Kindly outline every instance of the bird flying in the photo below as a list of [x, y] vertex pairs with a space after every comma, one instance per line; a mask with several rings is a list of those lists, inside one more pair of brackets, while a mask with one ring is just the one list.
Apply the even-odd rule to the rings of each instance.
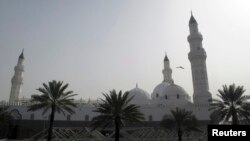
[[181, 66], [179, 66], [177, 67], [176, 68], [184, 69], [185, 68]]

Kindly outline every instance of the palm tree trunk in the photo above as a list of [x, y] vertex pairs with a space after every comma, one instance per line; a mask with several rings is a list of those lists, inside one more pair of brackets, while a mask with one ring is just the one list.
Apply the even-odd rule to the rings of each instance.
[[119, 141], [119, 134], [120, 130], [119, 123], [119, 117], [116, 117], [115, 120], [115, 141]]
[[232, 118], [232, 124], [234, 125], [238, 125], [239, 121], [238, 123], [238, 118], [236, 114], [237, 113], [233, 113]]
[[235, 110], [234, 106], [232, 106], [232, 124], [235, 125], [239, 124], [239, 121], [237, 116], [236, 109]]
[[182, 132], [180, 128], [178, 128], [178, 141], [182, 141]]
[[52, 106], [50, 120], [49, 128], [48, 132], [47, 141], [51, 141], [52, 132], [54, 119], [55, 110], [55, 106], [53, 104]]

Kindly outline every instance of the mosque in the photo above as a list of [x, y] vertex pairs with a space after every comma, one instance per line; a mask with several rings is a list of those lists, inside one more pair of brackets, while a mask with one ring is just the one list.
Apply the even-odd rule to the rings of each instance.
[[[151, 122], [157, 122], [161, 121], [164, 115], [169, 114], [170, 110], [175, 109], [175, 107], [179, 107], [184, 108], [193, 112], [199, 120], [204, 121], [208, 121], [209, 119], [210, 111], [208, 111], [209, 104], [208, 100], [213, 97], [209, 91], [209, 86], [207, 74], [206, 60], [207, 56], [205, 50], [202, 45], [203, 36], [198, 29], [198, 24], [196, 20], [192, 14], [189, 21], [189, 31], [190, 33], [187, 38], [190, 47], [190, 51], [188, 54], [188, 58], [191, 64], [192, 74], [193, 90], [192, 101], [191, 99], [191, 95], [186, 92], [182, 87], [174, 83], [172, 76], [172, 71], [169, 58], [168, 59], [167, 54], [163, 60], [163, 68], [162, 72], [163, 76], [163, 81], [156, 86], [153, 91], [151, 95], [143, 89], [137, 86], [129, 91], [129, 94], [134, 97], [131, 103], [136, 104], [140, 106], [140, 111], [144, 114], [146, 121]], [[20, 91], [23, 84], [24, 62], [24, 51], [19, 56], [17, 65], [15, 67], [15, 73], [11, 81], [12, 85], [9, 99], [9, 103], [11, 111], [16, 117], [22, 120], [35, 121], [44, 121], [49, 119], [49, 115], [43, 115], [41, 110], [33, 112], [27, 112], [27, 105], [31, 103], [26, 99], [19, 98]], [[95, 105], [99, 100], [89, 101], [79, 100], [74, 101], [79, 105], [75, 110], [76, 113], [72, 115], [68, 115], [56, 114], [55, 119], [57, 121], [63, 122], [68, 121], [92, 121], [90, 120], [98, 114], [92, 111], [95, 109]]]

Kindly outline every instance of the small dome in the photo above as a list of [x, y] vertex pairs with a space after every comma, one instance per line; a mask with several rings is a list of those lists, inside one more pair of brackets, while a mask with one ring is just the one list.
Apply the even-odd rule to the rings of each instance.
[[131, 104], [135, 104], [142, 105], [149, 104], [150, 100], [150, 96], [149, 93], [148, 93], [145, 91], [139, 88], [138, 89], [138, 85], [137, 87], [129, 91], [129, 96], [134, 96], [132, 100], [130, 102]]

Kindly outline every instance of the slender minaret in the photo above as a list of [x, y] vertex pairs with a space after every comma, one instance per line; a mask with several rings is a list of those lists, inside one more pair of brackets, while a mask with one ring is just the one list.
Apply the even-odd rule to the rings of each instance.
[[11, 85], [11, 90], [10, 94], [9, 101], [10, 104], [14, 104], [18, 102], [19, 95], [21, 91], [21, 85], [23, 84], [23, 80], [24, 64], [23, 66], [24, 61], [24, 57], [23, 50], [18, 59], [18, 61], [17, 66], [16, 64], [14, 71], [15, 69], [15, 73], [11, 80], [12, 86]]
[[166, 82], [172, 84], [173, 83], [172, 74], [172, 69], [170, 68], [170, 64], [169, 60], [167, 56], [167, 54], [165, 54], [164, 63], [164, 69], [162, 71], [164, 79], [163, 82]]
[[208, 104], [208, 100], [212, 98], [211, 95], [211, 93], [209, 91], [209, 87], [207, 73], [206, 62], [206, 58], [207, 56], [205, 51], [202, 45], [202, 42], [203, 38], [201, 34], [198, 29], [198, 25], [196, 21], [191, 12], [191, 17], [189, 21], [189, 27], [190, 35], [188, 36], [188, 40], [190, 47], [190, 51], [188, 55], [189, 60], [190, 60], [192, 71], [193, 89], [194, 93], [193, 96], [193, 100], [194, 104]]

